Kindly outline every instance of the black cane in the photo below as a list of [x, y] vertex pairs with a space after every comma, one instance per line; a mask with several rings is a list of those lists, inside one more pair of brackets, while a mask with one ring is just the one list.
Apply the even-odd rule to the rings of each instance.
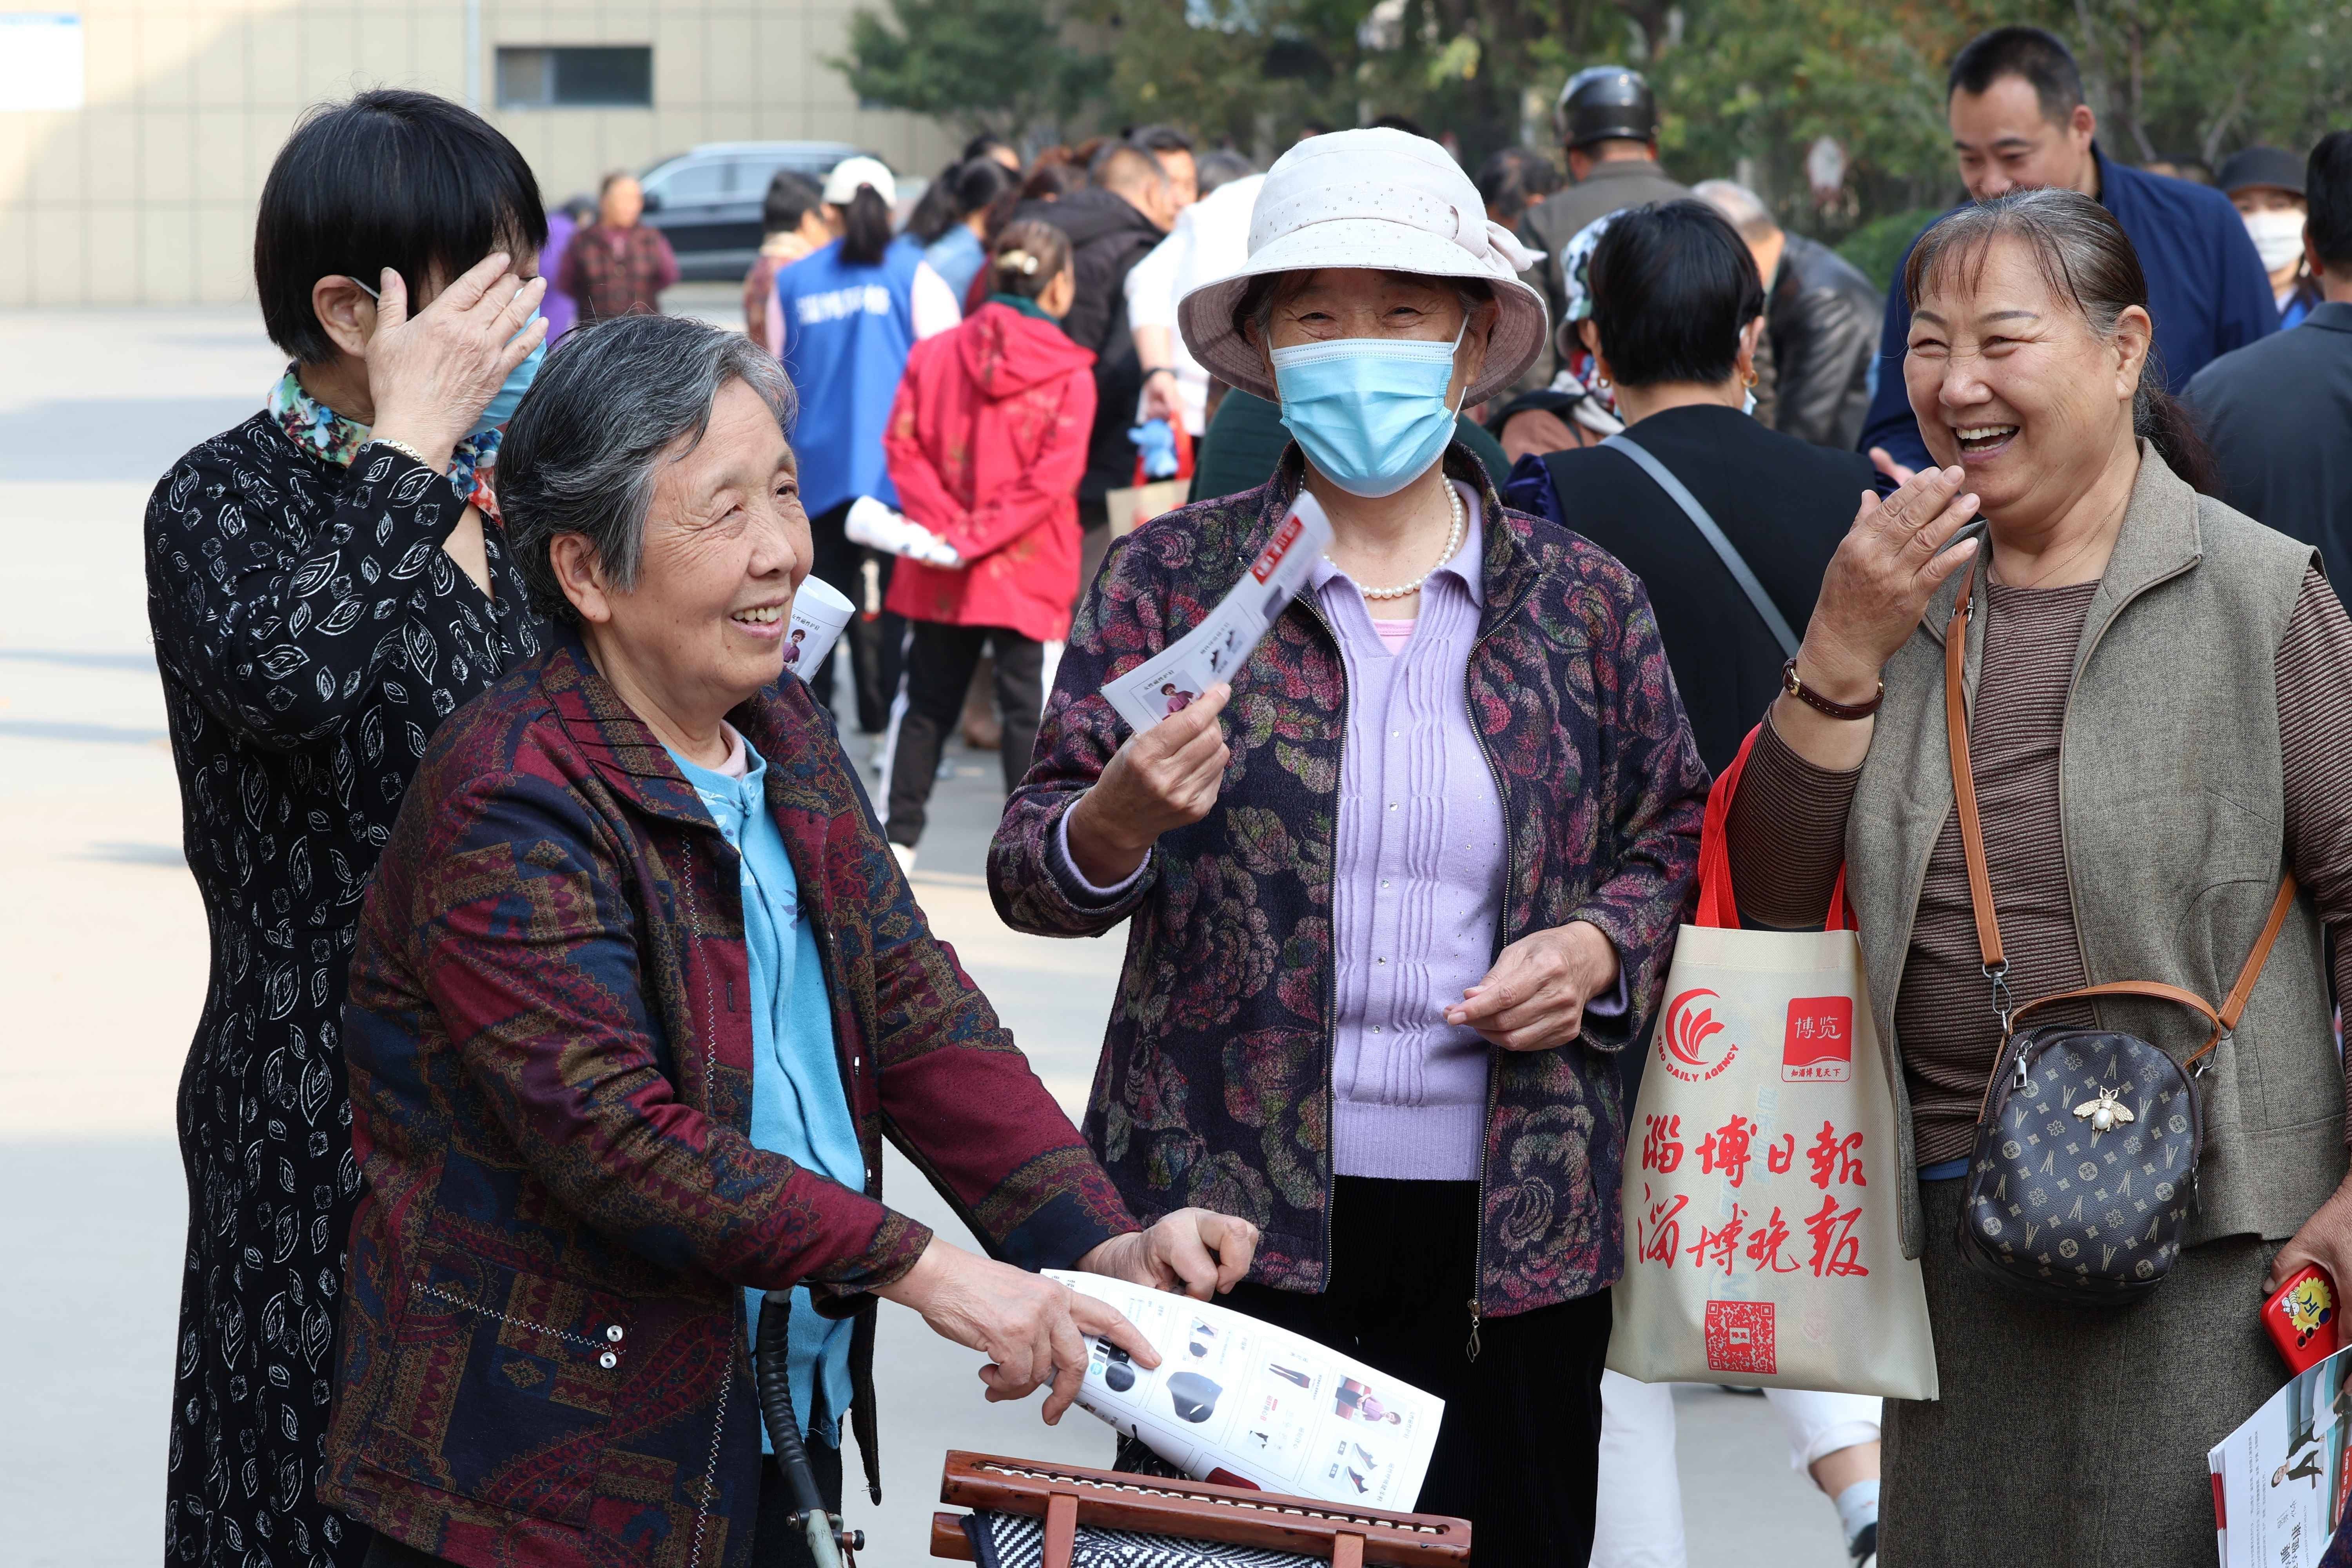
[[792, 1292], [788, 1289], [769, 1292], [764, 1299], [757, 1336], [754, 1362], [755, 1381], [761, 1409], [776, 1460], [793, 1493], [795, 1504], [793, 1524], [805, 1532], [817, 1568], [850, 1568], [852, 1552], [864, 1547], [863, 1532], [843, 1531], [839, 1517], [828, 1512], [807, 1454], [790, 1392], [788, 1350]]

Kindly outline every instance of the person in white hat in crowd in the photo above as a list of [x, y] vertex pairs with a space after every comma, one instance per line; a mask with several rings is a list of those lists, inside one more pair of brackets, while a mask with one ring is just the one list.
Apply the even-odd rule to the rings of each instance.
[[[884, 455], [883, 436], [912, 343], [957, 326], [962, 318], [957, 298], [910, 237], [893, 235], [896, 179], [878, 159], [856, 155], [835, 165], [823, 184], [821, 214], [833, 241], [777, 274], [773, 315], [782, 341], [782, 359], [796, 393], [797, 411], [790, 439], [799, 458], [802, 501], [811, 520], [814, 552], [813, 574], [847, 595], [862, 611], [846, 634], [856, 686], [856, 717], [862, 731], [884, 731], [899, 682], [905, 626], [902, 617], [882, 612], [895, 556], [853, 546], [843, 532], [848, 508], [863, 495], [899, 509]], [[831, 664], [808, 674], [820, 705], [832, 699]]]
[[[1472, 1520], [1481, 1563], [1583, 1564], [1591, 1543], [1611, 1287], [1623, 1267], [1617, 1212], [1624, 1125], [1609, 1057], [1642, 1039], [1694, 881], [1706, 773], [1684, 716], [1642, 584], [1616, 560], [1558, 525], [1510, 510], [1454, 430], [1457, 410], [1514, 383], [1546, 340], [1543, 300], [1519, 275], [1531, 260], [1436, 142], [1382, 128], [1313, 137], [1274, 164], [1254, 205], [1246, 264], [1182, 299], [1182, 337], [1211, 375], [1277, 403], [1294, 441], [1266, 484], [1163, 514], [1117, 542], [1082, 598], [1028, 774], [1009, 800], [989, 860], [996, 908], [1016, 930], [1082, 937], [1129, 921], [1126, 964], [1084, 1129], [1129, 1205], [1161, 1214], [1208, 1197], [1258, 1225], [1265, 1239], [1233, 1303], [1439, 1395], [1447, 1403], [1418, 1508]], [[1241, 668], [1144, 732], [1131, 734], [1099, 689], [1196, 626], [1279, 532], [1302, 491], [1318, 500], [1333, 529], [1328, 554]], [[1393, 1438], [1370, 1425], [1344, 1472], [1369, 1495]]]

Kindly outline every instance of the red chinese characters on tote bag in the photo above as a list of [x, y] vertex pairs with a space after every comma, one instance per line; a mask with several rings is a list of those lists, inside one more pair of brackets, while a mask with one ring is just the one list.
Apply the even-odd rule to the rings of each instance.
[[1721, 1382], [1911, 1398], [1937, 1398], [1937, 1373], [1918, 1264], [1901, 1256], [1894, 1097], [1872, 1017], [1858, 939], [1847, 924], [1842, 877], [1822, 933], [1738, 930], [1725, 837], [1730, 799], [1748, 752], [1746, 746], [1712, 791], [1703, 829], [1698, 923], [1683, 926], [1629, 1131], [1622, 1200], [1628, 1265], [1616, 1290], [1608, 1366], [1642, 1382]]

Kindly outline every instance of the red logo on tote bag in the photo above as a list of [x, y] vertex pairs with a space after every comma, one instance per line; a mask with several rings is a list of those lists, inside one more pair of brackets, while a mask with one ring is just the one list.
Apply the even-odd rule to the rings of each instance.
[[1716, 1077], [1729, 1066], [1738, 1047], [1725, 1036], [1726, 1025], [1716, 1019], [1707, 1001], [1720, 999], [1716, 992], [1700, 987], [1682, 993], [1672, 999], [1657, 1033], [1657, 1047], [1661, 1061], [1671, 1074], [1686, 1082], [1701, 1082]]
[[1848, 996], [1795, 998], [1789, 1005], [1781, 1075], [1784, 1082], [1844, 1082], [1850, 1078], [1852, 1067], [1853, 1001]]
[[1774, 1374], [1777, 1369], [1774, 1303], [1768, 1301], [1710, 1300], [1706, 1304], [1705, 1343], [1707, 1367], [1714, 1372]]

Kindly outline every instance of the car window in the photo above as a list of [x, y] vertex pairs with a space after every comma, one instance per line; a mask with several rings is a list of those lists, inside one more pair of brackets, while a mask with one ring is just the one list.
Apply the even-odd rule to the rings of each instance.
[[666, 206], [720, 200], [728, 194], [730, 163], [720, 159], [675, 165], [646, 181], [647, 192], [658, 195]]

